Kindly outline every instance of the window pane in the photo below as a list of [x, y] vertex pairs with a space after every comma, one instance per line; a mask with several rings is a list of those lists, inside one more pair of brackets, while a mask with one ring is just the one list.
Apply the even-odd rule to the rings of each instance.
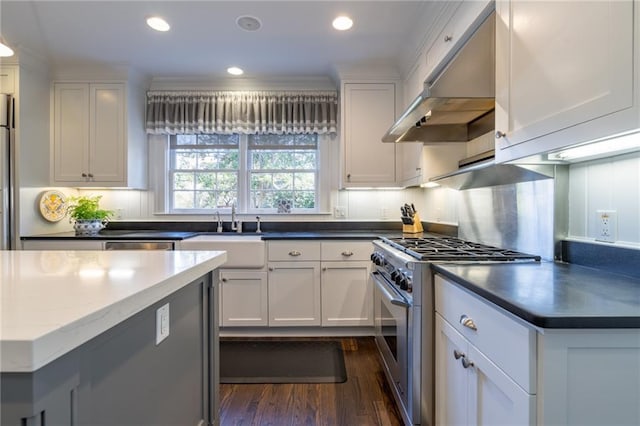
[[315, 207], [315, 196], [314, 192], [310, 191], [306, 191], [302, 192], [295, 192], [294, 207], [297, 208], [308, 208], [310, 209]]
[[219, 172], [217, 175], [217, 189], [219, 190], [232, 191], [236, 191], [238, 187], [238, 174], [236, 173]]
[[267, 191], [252, 191], [250, 199], [252, 209], [253, 208], [273, 208], [274, 206], [273, 196], [273, 192]]
[[196, 189], [215, 189], [216, 185], [216, 173], [197, 173], [196, 178]]
[[176, 138], [176, 144], [179, 145], [195, 145], [197, 142], [197, 136], [195, 135], [183, 134], [185, 135], [177, 135]]
[[315, 151], [311, 152], [307, 152], [297, 151], [295, 154], [295, 163], [297, 169], [316, 169], [317, 166], [316, 153]]
[[193, 189], [195, 185], [194, 182], [194, 174], [192, 173], [176, 172], [178, 173], [174, 173], [173, 188], [178, 190], [183, 189]]
[[273, 189], [272, 179], [272, 175], [269, 173], [252, 173], [251, 178], [251, 190], [260, 189]]
[[216, 201], [216, 193], [212, 191], [198, 191], [195, 193], [196, 197], [196, 203], [195, 207], [204, 209], [207, 208], [214, 208], [217, 206]]
[[237, 198], [237, 191], [219, 191], [218, 194], [217, 207], [229, 207], [233, 204], [238, 205]]
[[273, 173], [273, 187], [278, 190], [289, 189], [293, 189], [293, 175], [286, 173]]
[[194, 193], [190, 191], [173, 191], [173, 208], [180, 209], [192, 209], [194, 206]]
[[295, 173], [294, 185], [296, 190], [315, 190], [315, 173]]
[[177, 170], [184, 170], [186, 169], [191, 170], [196, 168], [197, 161], [196, 160], [196, 154], [193, 152], [185, 150], [176, 150], [174, 156], [174, 161], [173, 168]]

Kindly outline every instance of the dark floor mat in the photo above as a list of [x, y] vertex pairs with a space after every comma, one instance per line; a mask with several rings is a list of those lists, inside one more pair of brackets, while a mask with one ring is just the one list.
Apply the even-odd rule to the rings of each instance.
[[340, 383], [345, 382], [347, 378], [342, 349], [339, 341], [309, 340], [221, 340], [220, 345], [220, 383]]

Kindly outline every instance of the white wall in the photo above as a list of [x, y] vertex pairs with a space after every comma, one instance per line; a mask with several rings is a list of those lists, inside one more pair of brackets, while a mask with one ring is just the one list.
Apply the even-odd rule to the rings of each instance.
[[640, 246], [640, 152], [628, 154], [595, 161], [574, 164], [570, 166], [569, 207], [569, 238], [592, 239], [596, 238], [596, 210], [617, 210], [618, 235], [616, 244], [625, 245]]

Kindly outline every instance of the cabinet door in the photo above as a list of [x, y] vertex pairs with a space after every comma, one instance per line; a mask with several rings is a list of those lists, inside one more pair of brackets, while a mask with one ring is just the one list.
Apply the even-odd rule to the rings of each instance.
[[472, 345], [469, 345], [468, 358], [473, 364], [467, 368], [469, 375], [469, 424], [482, 425], [535, 425], [535, 410], [536, 396], [528, 394], [492, 362]]
[[343, 262], [322, 262], [321, 269], [322, 321], [322, 326], [373, 326], [373, 293], [369, 275], [371, 262], [365, 261], [353, 262], [345, 261]]
[[125, 171], [124, 167], [126, 162], [125, 153], [125, 96], [124, 85], [119, 83], [111, 84], [90, 84], [90, 97], [91, 113], [89, 123], [90, 128], [89, 147], [89, 167], [92, 177], [91, 181], [100, 182], [125, 182]]
[[389, 143], [382, 143], [381, 139], [395, 119], [395, 83], [378, 84], [370, 83], [344, 83], [342, 124], [343, 130], [344, 158], [343, 183], [344, 187], [355, 186], [383, 186], [388, 185], [395, 186], [396, 178], [396, 163], [395, 144]]
[[320, 262], [268, 262], [268, 274], [269, 326], [314, 326], [321, 325], [320, 312]]
[[222, 314], [221, 321], [221, 326], [264, 326], [268, 325], [267, 272], [260, 272], [239, 270], [235, 271], [220, 270], [220, 306]]
[[[40, 240], [22, 240], [22, 250], [103, 250], [103, 242], [94, 240], [77, 240], [71, 239], [65, 240], [44, 239]], [[64, 260], [64, 256], [51, 255], [46, 257], [45, 263], [50, 264], [51, 267], [58, 267], [61, 260]]]
[[54, 88], [54, 145], [53, 150], [54, 162], [53, 166], [54, 182], [69, 183], [85, 183], [85, 177], [89, 172], [89, 117], [90, 103], [89, 88], [87, 84], [78, 84], [66, 83], [64, 84], [56, 84]]
[[506, 134], [496, 140], [496, 159], [503, 161], [541, 152], [625, 130], [625, 125], [619, 119], [618, 112], [631, 113], [631, 119], [637, 127], [638, 115], [633, 115], [634, 91], [633, 63], [634, 59], [633, 25], [634, 17], [633, 2], [616, 0], [588, 2], [556, 1], [548, 2], [541, 8], [539, 2], [511, 0], [497, 2], [496, 41], [496, 131]]
[[436, 424], [446, 426], [464, 425], [468, 424], [468, 394], [469, 378], [467, 370], [462, 365], [462, 355], [468, 356], [468, 343], [465, 338], [446, 322], [440, 315], [436, 313], [435, 345], [436, 373], [435, 395], [436, 411]]

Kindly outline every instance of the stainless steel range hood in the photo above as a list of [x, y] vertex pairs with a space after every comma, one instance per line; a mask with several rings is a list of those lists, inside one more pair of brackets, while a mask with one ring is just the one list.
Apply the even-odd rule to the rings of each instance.
[[496, 164], [492, 158], [480, 162], [466, 166], [457, 171], [432, 178], [429, 182], [434, 182], [443, 186], [459, 190], [490, 187], [554, 178], [556, 174], [556, 165], [548, 164]]
[[465, 142], [494, 129], [495, 125], [494, 113], [495, 105], [495, 12], [492, 12], [484, 21], [436, 77], [425, 83], [425, 89], [412, 103], [406, 112], [395, 122], [382, 139], [383, 142]]

